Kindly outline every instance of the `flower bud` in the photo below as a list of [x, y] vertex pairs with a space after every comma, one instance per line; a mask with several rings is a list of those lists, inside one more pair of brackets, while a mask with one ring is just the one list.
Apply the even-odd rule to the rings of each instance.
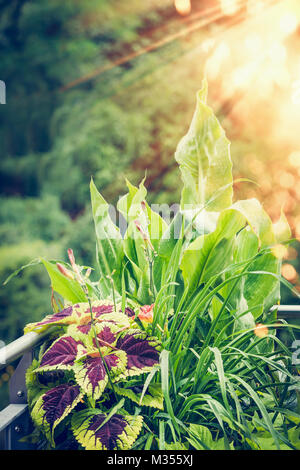
[[56, 263], [56, 265], [60, 272], [66, 277], [70, 279], [74, 279], [74, 274], [66, 268], [62, 264], [58, 263]]

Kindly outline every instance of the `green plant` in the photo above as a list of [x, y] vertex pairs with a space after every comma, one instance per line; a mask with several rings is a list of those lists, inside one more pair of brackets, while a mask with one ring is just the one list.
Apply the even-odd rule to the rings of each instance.
[[[138, 188], [127, 182], [128, 193], [118, 201], [118, 210], [128, 223], [124, 238], [110, 216], [109, 207], [92, 182], [90, 188], [96, 236], [99, 280], [91, 281], [89, 277], [90, 269], [76, 265], [71, 249], [69, 253], [70, 264], [42, 261], [51, 279], [52, 287], [64, 300], [62, 307], [53, 299], [54, 313], [40, 322], [28, 325], [24, 331], [38, 330], [55, 326], [54, 335], [42, 350], [38, 361], [34, 362], [26, 375], [32, 419], [53, 447], [162, 449], [299, 449], [299, 416], [296, 398], [297, 380], [292, 362], [291, 353], [275, 334], [278, 329], [291, 327], [278, 321], [273, 306], [280, 300], [280, 260], [276, 255], [276, 245], [289, 240], [290, 232], [284, 216], [274, 225], [256, 198], [233, 202], [233, 187], [229, 143], [218, 121], [206, 103], [207, 88], [205, 83], [197, 98], [197, 107], [189, 131], [179, 144], [175, 155], [184, 183], [179, 211], [169, 224], [146, 203], [146, 189], [142, 181]], [[136, 360], [141, 360], [146, 349], [146, 367], [136, 366], [132, 374], [130, 350], [120, 347], [133, 340]], [[118, 430], [110, 441], [111, 429]]]

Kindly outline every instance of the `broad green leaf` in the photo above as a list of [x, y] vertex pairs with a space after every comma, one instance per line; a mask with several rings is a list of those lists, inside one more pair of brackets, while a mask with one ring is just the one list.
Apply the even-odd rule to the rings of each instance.
[[[247, 224], [258, 239], [258, 248], [274, 244], [276, 240], [271, 220], [265, 212], [259, 202], [255, 199], [244, 200], [239, 201], [221, 212], [217, 221], [216, 229], [211, 233], [199, 237], [190, 244], [183, 256], [181, 266], [185, 282], [192, 289], [198, 285], [210, 279], [210, 277], [221, 271], [232, 262], [235, 235]], [[251, 246], [254, 243], [251, 237]]]
[[144, 186], [144, 179], [140, 184], [138, 188], [134, 186], [127, 180], [126, 181], [129, 192], [118, 201], [117, 207], [129, 224], [135, 220], [139, 221], [144, 232], [148, 235], [155, 250], [157, 251], [158, 249], [159, 242], [163, 234], [166, 230], [168, 226], [167, 224], [160, 215], [149, 207], [145, 200], [147, 193], [146, 189]]
[[244, 219], [237, 211], [227, 210], [221, 213], [218, 220], [216, 230], [209, 234], [201, 236], [194, 240], [185, 251], [182, 258], [181, 267], [185, 284], [189, 286], [190, 290], [195, 289], [200, 284], [208, 280], [212, 276], [221, 271], [230, 263], [233, 247], [234, 237], [238, 230], [242, 228], [244, 224]]
[[219, 211], [231, 205], [232, 201], [232, 165], [229, 148], [230, 144], [219, 122], [215, 116], [213, 110], [206, 105], [207, 91], [207, 83], [204, 81], [202, 89], [198, 92], [196, 109], [188, 132], [179, 143], [175, 154], [175, 158], [179, 165], [184, 186], [182, 191], [181, 200], [181, 207], [184, 208], [189, 204], [191, 209], [196, 207], [203, 206], [211, 199], [218, 189], [228, 184], [227, 190], [222, 192], [219, 197], [213, 200], [207, 209], [210, 211]]
[[127, 397], [134, 402], [142, 406], [147, 406], [156, 408], [163, 409], [163, 395], [161, 389], [161, 384], [154, 384], [149, 386], [146, 393], [142, 396], [143, 387], [133, 386], [129, 387], [119, 387], [115, 386], [115, 390], [119, 395]]
[[[241, 281], [235, 288], [231, 295], [230, 300], [232, 307], [236, 309], [237, 315], [248, 309], [261, 305], [261, 308], [256, 308], [238, 321], [235, 327], [252, 327], [254, 320], [250, 317], [258, 318], [264, 309], [266, 311], [280, 299], [280, 283], [274, 276], [266, 274], [249, 274], [241, 279]], [[238, 263], [247, 260], [259, 253], [259, 240], [249, 226], [239, 232], [236, 238], [233, 259], [234, 263]], [[265, 271], [276, 274], [280, 274], [280, 261], [274, 256], [272, 252], [266, 252], [256, 257], [248, 267], [248, 271]], [[232, 285], [229, 283], [223, 291], [224, 295], [231, 289]]]
[[100, 283], [104, 296], [110, 295], [112, 291], [112, 286], [108, 278], [109, 277], [113, 279], [116, 288], [120, 293], [121, 287], [121, 275], [122, 263], [124, 255], [123, 248], [123, 241], [118, 227], [113, 222], [109, 214], [109, 206], [105, 200], [98, 191], [92, 179], [91, 181], [90, 187], [92, 210], [95, 227], [97, 246], [98, 262], [101, 276]]
[[279, 220], [274, 224], [273, 223], [273, 228], [277, 244], [288, 240], [291, 236], [291, 231], [287, 220], [285, 215], [283, 211], [281, 211], [281, 215]]
[[[210, 430], [206, 427], [202, 425], [194, 424], [190, 424], [189, 429], [192, 439], [197, 450], [211, 449], [213, 444], [213, 439]], [[196, 438], [196, 443], [195, 441]]]
[[74, 279], [70, 279], [66, 277], [59, 271], [57, 267], [46, 260], [43, 259], [41, 260], [45, 267], [51, 280], [51, 285], [53, 289], [65, 299], [69, 301], [73, 304], [80, 302], [86, 302], [87, 300], [86, 296], [82, 288], [78, 282]]
[[188, 450], [189, 448], [189, 444], [187, 443], [175, 442], [171, 442], [173, 443], [165, 443], [165, 450], [172, 451], [170, 450], [176, 451], [183, 450]]

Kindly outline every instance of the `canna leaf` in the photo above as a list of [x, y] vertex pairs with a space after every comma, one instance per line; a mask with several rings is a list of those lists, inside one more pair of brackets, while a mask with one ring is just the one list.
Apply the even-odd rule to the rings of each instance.
[[[258, 241], [257, 250], [268, 246], [274, 244], [276, 240], [271, 220], [257, 200], [253, 198], [248, 200], [238, 201], [231, 206], [220, 213], [217, 221], [216, 228], [213, 232], [196, 238], [188, 247], [184, 253], [181, 264], [184, 280], [191, 290], [220, 272], [232, 262], [235, 239], [237, 233], [248, 224]], [[250, 257], [249, 253], [245, 253], [246, 257]]]
[[72, 303], [81, 302], [87, 301], [87, 297], [79, 283], [74, 279], [68, 278], [62, 274], [56, 266], [43, 259], [41, 260], [45, 267], [51, 280], [51, 285], [54, 291], [61, 295], [64, 299]]
[[120, 281], [121, 277], [122, 261], [124, 256], [123, 247], [123, 241], [118, 227], [113, 222], [109, 214], [109, 206], [107, 203], [98, 191], [92, 179], [91, 181], [90, 188], [92, 210], [95, 227], [99, 268], [101, 277], [99, 281], [103, 296], [111, 295], [112, 287], [108, 277], [112, 278], [116, 289], [120, 292], [121, 288], [121, 284]]
[[291, 230], [285, 215], [283, 211], [281, 211], [281, 215], [278, 221], [274, 224], [273, 223], [273, 228], [277, 244], [278, 243], [279, 243], [289, 240], [291, 236]]
[[224, 269], [230, 263], [232, 254], [234, 237], [238, 230], [242, 228], [245, 222], [241, 214], [236, 211], [230, 210], [225, 210], [219, 216], [216, 228], [214, 232], [201, 236], [195, 239], [184, 252], [181, 263], [181, 267], [184, 281], [191, 291], [196, 288], [199, 284], [208, 280], [213, 276]]
[[126, 181], [129, 192], [118, 201], [118, 208], [129, 224], [135, 220], [138, 220], [145, 232], [148, 234], [152, 244], [157, 252], [159, 242], [164, 232], [167, 230], [168, 226], [164, 220], [158, 213], [151, 209], [145, 200], [146, 199], [147, 191], [144, 185], [144, 180], [140, 183], [139, 188], [137, 188], [131, 184], [127, 179]]
[[184, 186], [182, 191], [181, 200], [181, 208], [183, 209], [199, 207], [203, 207], [212, 197], [218, 189], [228, 184], [228, 188], [212, 201], [207, 208], [208, 211], [220, 211], [232, 205], [232, 166], [229, 148], [230, 144], [222, 128], [214, 114], [212, 109], [206, 105], [207, 91], [207, 83], [204, 81], [202, 89], [198, 92], [196, 109], [188, 132], [179, 143], [175, 154], [175, 158], [179, 165]]

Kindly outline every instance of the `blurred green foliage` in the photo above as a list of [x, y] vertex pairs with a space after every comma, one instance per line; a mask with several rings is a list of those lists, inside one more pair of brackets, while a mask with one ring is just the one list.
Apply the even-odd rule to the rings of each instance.
[[[181, 118], [173, 112], [163, 128], [162, 122], [166, 120], [167, 89], [160, 89], [161, 96], [154, 97], [150, 89], [157, 79], [149, 76], [159, 64], [161, 59], [155, 56], [121, 67], [116, 67], [96, 80], [62, 92], [66, 84], [133, 51], [138, 39], [144, 47], [154, 37], [145, 35], [142, 31], [155, 28], [171, 10], [154, 1], [151, 9], [135, 0], [126, 6], [121, 0], [79, 1], [14, 0], [9, 3], [0, 0], [1, 80], [5, 80], [7, 91], [7, 104], [0, 107], [0, 135], [1, 147], [0, 170], [0, 235], [1, 239], [0, 258], [1, 262], [0, 277], [1, 283], [15, 270], [38, 256], [66, 258], [67, 248], [73, 247], [78, 263], [94, 266], [95, 254], [94, 230], [89, 205], [89, 183], [91, 176], [106, 195], [116, 199], [120, 187], [124, 185], [124, 174], [126, 170], [136, 183], [143, 175], [149, 163], [158, 174], [161, 167], [160, 163], [174, 151], [172, 124], [181, 122]], [[0, 338], [8, 342], [21, 335], [23, 327], [29, 320], [35, 321], [51, 309], [49, 280], [39, 265], [26, 269], [0, 289]], [[129, 169], [131, 163], [139, 159], [145, 164]], [[125, 92], [129, 86], [136, 87], [129, 93]], [[140, 84], [144, 76], [148, 82]], [[164, 103], [159, 101], [163, 95]]]

